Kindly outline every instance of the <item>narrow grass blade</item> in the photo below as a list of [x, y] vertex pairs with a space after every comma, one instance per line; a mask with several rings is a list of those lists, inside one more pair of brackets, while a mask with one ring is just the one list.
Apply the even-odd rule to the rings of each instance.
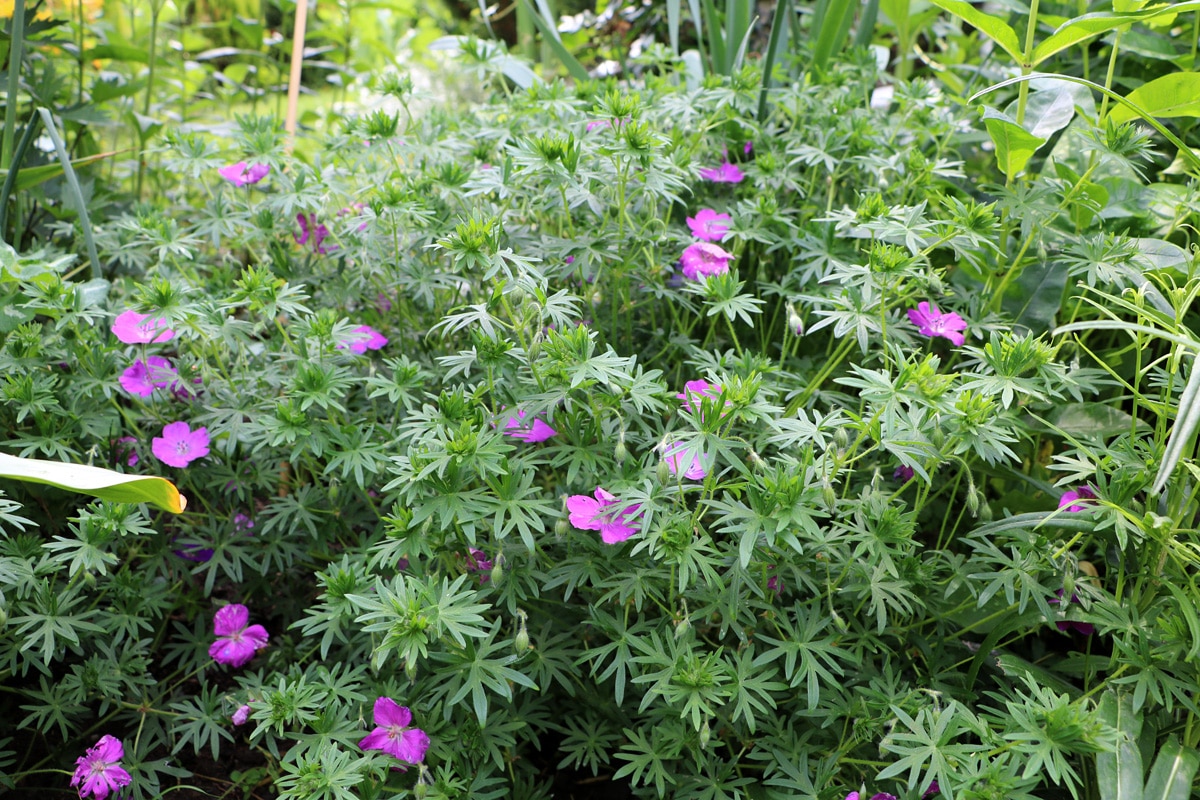
[[759, 100], [757, 118], [760, 123], [766, 121], [768, 93], [773, 83], [773, 72], [785, 39], [782, 32], [791, 25], [791, 19], [794, 13], [791, 0], [781, 0], [776, 7], [763, 64], [762, 83]]
[[519, 0], [527, 10], [546, 43], [562, 63], [572, 77], [580, 81], [585, 81], [590, 79], [588, 72], [578, 60], [568, 51], [559, 38], [553, 19], [546, 20], [530, 5], [529, 0]]
[[1151, 490], [1151, 494], [1159, 494], [1165, 487], [1173, 471], [1190, 445], [1194, 440], [1197, 429], [1200, 425], [1200, 367], [1195, 357], [1192, 362], [1191, 374], [1180, 399], [1175, 421], [1163, 455], [1159, 470]]
[[[4, 238], [7, 227], [7, 217], [8, 203], [16, 186], [20, 165], [23, 161], [28, 148], [35, 136], [40, 121], [39, 117], [33, 117], [29, 122], [13, 154], [12, 161], [7, 164], [8, 171], [5, 177], [3, 187], [0, 191], [0, 238]], [[16, 243], [17, 237], [14, 231], [13, 243]], [[8, 241], [5, 237], [4, 241]]]
[[726, 67], [726, 45], [713, 0], [702, 0], [705, 19], [709, 34], [709, 52], [712, 70], [718, 74], [727, 75], [728, 71]]
[[11, 22], [11, 39], [9, 48], [7, 97], [2, 142], [0, 146], [0, 163], [11, 164], [16, 126], [16, 118], [19, 108], [19, 92], [21, 68], [23, 57], [25, 5], [24, 0], [14, 0]]
[[101, 277], [101, 269], [94, 241], [86, 202], [63, 140], [59, 133], [49, 109], [39, 107], [38, 112], [41, 117], [43, 125], [53, 142], [69, 188], [75, 200], [91, 268], [91, 278]]
[[853, 45], [857, 48], [866, 48], [872, 43], [874, 31], [878, 17], [879, 5], [879, 0], [867, 0], [861, 17], [858, 26]]
[[814, 68], [822, 69], [832, 56], [841, 51], [854, 18], [855, 4], [848, 2], [839, 2], [826, 5], [822, 9], [825, 13], [815, 18], [812, 32], [815, 36], [812, 48]]
[[680, 51], [679, 47], [681, 18], [681, 0], [667, 0], [667, 9], [668, 31], [672, 52], [677, 57]]

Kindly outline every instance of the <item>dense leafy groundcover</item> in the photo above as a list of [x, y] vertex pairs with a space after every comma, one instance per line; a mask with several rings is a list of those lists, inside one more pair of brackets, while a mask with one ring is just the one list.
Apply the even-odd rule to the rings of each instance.
[[287, 157], [273, 120], [242, 119], [234, 143], [175, 133], [163, 160], [182, 179], [173, 191], [95, 232], [110, 279], [64, 279], [69, 264], [54, 250], [5, 255], [0, 366], [6, 451], [170, 476], [190, 500], [181, 516], [99, 502], [68, 512], [63, 493], [6, 483], [0, 507], [0, 584], [8, 617], [0, 639], [7, 732], [0, 761], [10, 785], [64, 789], [78, 757], [73, 786], [143, 799], [217, 784], [231, 796], [310, 798], [579, 796], [590, 785], [611, 796], [702, 798], [842, 798], [853, 791], [953, 798], [1096, 797], [1098, 781], [1142, 781], [1141, 767], [1198, 764], [1193, 465], [1186, 459], [1162, 495], [1149, 495], [1190, 365], [1195, 185], [1170, 174], [1136, 125], [1097, 122], [1089, 97], [1075, 95], [1054, 152], [1025, 177], [999, 185], [978, 117], [922, 81], [898, 84], [890, 109], [870, 102], [880, 76], [867, 56], [777, 90], [760, 125], [755, 68], [691, 88], [667, 66], [638, 85], [547, 83], [460, 111], [437, 109], [414, 121], [375, 110], [329, 139], [310, 163]]

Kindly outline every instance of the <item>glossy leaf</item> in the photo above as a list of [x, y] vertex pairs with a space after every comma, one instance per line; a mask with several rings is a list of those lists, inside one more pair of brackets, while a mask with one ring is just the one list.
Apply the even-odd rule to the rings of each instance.
[[1100, 13], [1087, 14], [1068, 21], [1061, 26], [1034, 49], [1031, 66], [1036, 66], [1059, 52], [1100, 34], [1106, 33], [1139, 22], [1147, 22], [1157, 17], [1167, 14], [1176, 14], [1184, 11], [1200, 9], [1200, 0], [1189, 1], [1168, 6], [1161, 6], [1143, 11], [1124, 14]]
[[[1200, 117], [1200, 73], [1186, 72], [1175, 72], [1149, 81], [1128, 94], [1127, 99], [1155, 117], [1164, 118], [1187, 117]], [[1138, 116], [1127, 106], [1118, 106], [1111, 111], [1110, 116], [1114, 121], [1127, 121]]]
[[1001, 112], [989, 108], [985, 110], [984, 123], [995, 146], [995, 152], [999, 168], [1010, 179], [1020, 174], [1036, 151], [1046, 140], [1030, 133]]
[[1189, 800], [1191, 793], [1191, 783], [1200, 765], [1200, 754], [1194, 749], [1184, 747], [1173, 735], [1160, 750], [1147, 780], [1143, 796], [1143, 800]]
[[983, 32], [1010, 55], [1018, 63], [1023, 60], [1022, 50], [1016, 31], [1002, 19], [985, 13], [966, 2], [959, 0], [931, 0], [933, 4], [958, 17], [973, 27]]
[[182, 513], [186, 506], [186, 500], [172, 483], [164, 478], [124, 474], [97, 467], [36, 459], [22, 458], [0, 453], [0, 477], [44, 484], [89, 495], [106, 501], [130, 503], [148, 503], [171, 513]]
[[1141, 714], [1134, 713], [1132, 693], [1109, 690], [1102, 695], [1097, 714], [1107, 725], [1117, 730], [1118, 739], [1116, 751], [1097, 753], [1096, 764], [1099, 791], [1101, 800], [1143, 800], [1143, 772], [1141, 755], [1137, 743], [1142, 727]]

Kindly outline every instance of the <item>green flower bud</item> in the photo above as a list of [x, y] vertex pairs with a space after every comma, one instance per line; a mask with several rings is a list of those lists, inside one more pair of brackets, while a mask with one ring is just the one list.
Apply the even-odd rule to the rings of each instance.
[[569, 532], [571, 527], [567, 519], [559, 519], [555, 524], [555, 532], [556, 538], [561, 539], [565, 537]]
[[502, 555], [498, 555], [490, 572], [490, 580], [493, 586], [499, 586], [504, 579], [505, 573]]
[[699, 733], [699, 743], [702, 748], [707, 748], [711, 738], [711, 729], [708, 719], [706, 718], [701, 727]]
[[518, 631], [514, 639], [514, 650], [519, 654], [523, 653], [530, 648], [531, 644], [529, 634], [523, 625]]
[[823, 483], [822, 489], [823, 499], [827, 507], [831, 510], [835, 508], [837, 500], [837, 494], [832, 485], [827, 479]]
[[405, 673], [407, 678], [411, 681], [415, 680], [417, 675], [417, 664], [415, 659], [408, 659], [405, 663]]
[[676, 621], [674, 628], [674, 637], [678, 639], [682, 638], [691, 628], [690, 620], [687, 616], [683, 616]]
[[670, 485], [673, 481], [669, 466], [665, 460], [660, 460], [656, 468], [656, 476], [659, 483], [663, 485]]
[[623, 463], [627, 456], [627, 450], [625, 445], [623, 435], [618, 441], [614, 449], [614, 460], [619, 465]]
[[847, 432], [844, 427], [838, 427], [834, 433], [834, 442], [837, 449], [841, 450], [846, 448], [849, 443], [849, 437]]
[[971, 482], [968, 486], [966, 498], [966, 505], [973, 517], [977, 517], [979, 512], [981, 494]]
[[943, 431], [940, 427], [934, 427], [930, 434], [930, 439], [935, 448], [940, 450], [943, 446], [945, 442], [945, 435]]

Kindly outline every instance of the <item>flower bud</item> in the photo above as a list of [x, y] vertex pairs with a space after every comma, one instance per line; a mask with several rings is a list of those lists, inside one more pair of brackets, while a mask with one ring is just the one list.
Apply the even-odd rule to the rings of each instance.
[[837, 500], [837, 495], [831, 483], [827, 479], [823, 482], [822, 489], [822, 493], [825, 504], [831, 510], [835, 508]]
[[691, 628], [690, 620], [688, 616], [682, 616], [675, 622], [674, 631], [674, 637], [677, 639], [681, 639]]
[[0, 607], [0, 630], [3, 630], [6, 626], [8, 618], [8, 615], [4, 608]]
[[627, 449], [624, 442], [624, 436], [622, 433], [614, 449], [614, 460], [619, 465], [623, 463], [627, 456]]
[[523, 625], [518, 631], [514, 639], [514, 649], [517, 654], [523, 653], [530, 648], [531, 644], [529, 634]]
[[405, 673], [407, 678], [411, 681], [415, 680], [417, 675], [417, 664], [415, 659], [408, 659], [405, 663]]
[[557, 539], [561, 539], [565, 537], [570, 530], [570, 525], [568, 519], [559, 519], [555, 524], [555, 534]]
[[943, 431], [940, 427], [934, 427], [930, 433], [930, 439], [935, 448], [941, 449], [945, 442], [945, 435]]
[[711, 728], [708, 720], [706, 717], [699, 731], [699, 741], [701, 748], [707, 748], [708, 745], [711, 738]]
[[1063, 592], [1062, 597], [1064, 602], [1065, 602], [1071, 599], [1075, 593], [1075, 576], [1069, 574], [1064, 576], [1062, 583]]
[[843, 451], [849, 444], [849, 437], [844, 427], [839, 427], [835, 430], [833, 438], [836, 448]]
[[973, 517], [977, 517], [979, 512], [980, 504], [980, 494], [972, 481], [968, 486], [966, 497], [966, 504], [968, 509]]
[[659, 483], [663, 485], [669, 485], [673, 482], [672, 477], [668, 463], [664, 460], [660, 460], [656, 468], [656, 476]]
[[502, 555], [498, 555], [490, 572], [490, 580], [493, 586], [499, 586], [504, 579], [505, 574]]
[[983, 502], [980, 509], [979, 519], [985, 523], [991, 522], [994, 518], [994, 513], [989, 503]]

